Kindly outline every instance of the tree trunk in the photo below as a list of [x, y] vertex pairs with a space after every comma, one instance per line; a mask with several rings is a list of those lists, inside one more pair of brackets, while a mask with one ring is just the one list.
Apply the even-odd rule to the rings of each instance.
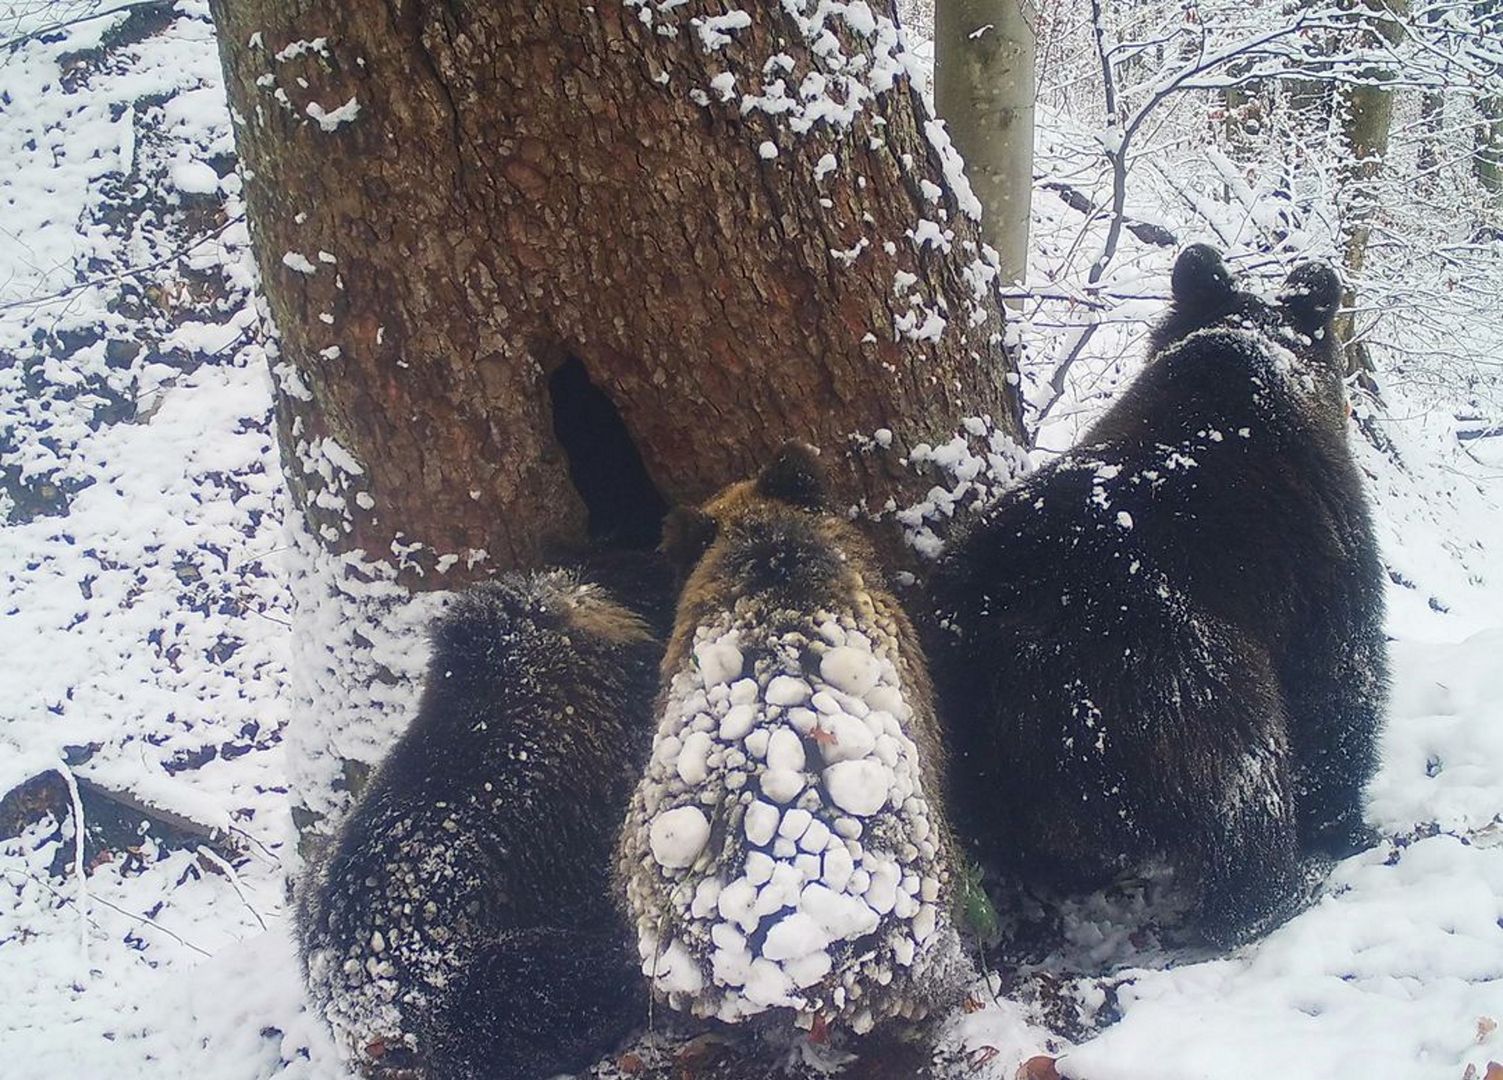
[[694, 500], [751, 471], [790, 436], [824, 447], [843, 498], [872, 512], [874, 538], [897, 559], [903, 530], [945, 511], [920, 444], [950, 441], [959, 428], [1003, 470], [1020, 422], [993, 287], [997, 266], [983, 253], [960, 163], [908, 82], [893, 20], [859, 5], [778, 4], [722, 15], [709, 3], [431, 3], [418, 0], [213, 0], [264, 292], [269, 306], [283, 456], [296, 514], [298, 780], [304, 826], [333, 811], [406, 718], [423, 651], [412, 636], [430, 609], [408, 598], [595, 541], [651, 544], [665, 503]]
[[[1364, 71], [1364, 81], [1342, 88], [1342, 128], [1345, 162], [1341, 171], [1343, 259], [1349, 280], [1344, 306], [1351, 309], [1356, 300], [1354, 279], [1361, 274], [1366, 261], [1367, 245], [1380, 202], [1374, 183], [1380, 174], [1388, 149], [1393, 109], [1393, 91], [1386, 85], [1390, 74], [1382, 69]], [[1402, 25], [1392, 16], [1407, 12], [1409, 0], [1360, 0], [1370, 13], [1364, 33], [1372, 42], [1383, 38], [1393, 45], [1402, 37]], [[1348, 373], [1371, 369], [1371, 363], [1363, 344], [1355, 340], [1355, 318], [1350, 309], [1337, 317], [1335, 328], [1346, 352]]]
[[[1224, 113], [1222, 127], [1229, 157], [1238, 164], [1249, 165], [1257, 160], [1259, 148], [1266, 136], [1267, 105], [1263, 86], [1256, 84], [1228, 87], [1222, 91]], [[1236, 77], [1243, 73], [1236, 65], [1229, 72]]]
[[1424, 92], [1421, 96], [1419, 121], [1420, 137], [1416, 165], [1420, 173], [1420, 185], [1433, 190], [1437, 179], [1436, 174], [1442, 161], [1439, 144], [1442, 137], [1445, 117], [1445, 95], [1442, 90]]
[[1482, 96], [1477, 100], [1478, 122], [1476, 128], [1474, 155], [1473, 159], [1475, 176], [1495, 206], [1503, 207], [1503, 95]]
[[[1503, 66], [1494, 58], [1491, 68], [1491, 78], [1476, 85], [1475, 105], [1477, 114], [1473, 152], [1473, 173], [1487, 195], [1491, 210], [1503, 210], [1503, 93], [1498, 89], [1503, 77]], [[1472, 6], [1471, 17], [1478, 41], [1496, 43], [1503, 34], [1503, 0], [1477, 0]]]
[[971, 183], [984, 208], [982, 222], [985, 239], [996, 249], [1005, 280], [1021, 281], [1025, 279], [1032, 184], [1034, 126], [1036, 11], [1031, 0], [937, 0], [935, 11], [935, 106], [966, 162]]

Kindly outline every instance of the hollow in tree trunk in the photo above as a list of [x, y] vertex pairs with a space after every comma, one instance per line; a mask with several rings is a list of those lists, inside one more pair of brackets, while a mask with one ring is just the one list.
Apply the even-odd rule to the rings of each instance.
[[295, 506], [297, 621], [294, 631], [299, 819], [304, 828], [333, 813], [407, 715], [423, 652], [411, 636], [432, 607], [409, 599], [507, 568], [536, 564], [587, 541], [650, 545], [665, 504], [699, 498], [754, 469], [790, 436], [822, 446], [843, 499], [867, 515], [874, 538], [894, 562], [907, 559], [901, 533], [927, 541], [979, 479], [1012, 469], [1020, 428], [994, 283], [957, 156], [911, 86], [890, 8], [789, 2], [725, 14], [709, 3], [431, 3], [418, 0], [214, 0], [252, 227], [269, 312], [283, 460]]

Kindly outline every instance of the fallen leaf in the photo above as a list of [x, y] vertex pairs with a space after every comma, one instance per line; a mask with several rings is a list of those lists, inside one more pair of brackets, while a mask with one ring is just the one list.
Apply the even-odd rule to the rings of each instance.
[[697, 1036], [680, 1046], [675, 1055], [674, 1071], [679, 1080], [694, 1080], [701, 1075], [701, 1068], [709, 1063], [714, 1048], [722, 1042], [722, 1038], [714, 1033], [708, 1033]]
[[1495, 1061], [1489, 1061], [1484, 1076], [1484, 1080], [1503, 1080], [1503, 1065]]
[[1480, 1044], [1485, 1041], [1493, 1034], [1497, 1027], [1497, 1023], [1492, 1017], [1482, 1016], [1477, 1019], [1476, 1026], [1476, 1042]]
[[1046, 1055], [1036, 1055], [1023, 1063], [1018, 1070], [1015, 1080], [1061, 1080], [1060, 1076], [1055, 1067], [1055, 1059]]
[[977, 1069], [986, 1064], [998, 1056], [1000, 1052], [996, 1046], [986, 1045], [973, 1050], [969, 1055], [968, 1060], [972, 1069]]

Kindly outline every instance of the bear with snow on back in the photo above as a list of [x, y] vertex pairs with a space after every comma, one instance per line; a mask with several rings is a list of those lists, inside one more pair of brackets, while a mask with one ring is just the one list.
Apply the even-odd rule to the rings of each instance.
[[971, 973], [951, 918], [952, 846], [943, 803], [943, 764], [926, 665], [912, 626], [883, 583], [872, 552], [850, 523], [831, 512], [813, 449], [790, 443], [757, 478], [732, 485], [699, 509], [674, 511], [665, 524], [664, 550], [688, 572], [665, 659], [656, 735], [645, 775], [635, 791], [621, 836], [617, 866], [646, 977], [674, 1008], [732, 1023], [762, 1016], [862, 1031], [889, 1017], [920, 1018], [955, 1001]]
[[957, 814], [981, 857], [1025, 879], [1070, 889], [1093, 889], [1152, 860], [1165, 860], [1190, 887], [1193, 919], [1212, 941], [1233, 942], [1264, 931], [1296, 910], [1306, 890], [1304, 867], [1363, 845], [1362, 792], [1372, 773], [1387, 684], [1381, 566], [1359, 471], [1350, 453], [1343, 364], [1331, 329], [1342, 287], [1329, 267], [1301, 264], [1271, 302], [1239, 290], [1216, 250], [1199, 244], [1183, 251], [1172, 272], [1173, 304], [1154, 332], [1148, 367], [1072, 450], [1000, 497], [946, 553], [931, 580], [937, 628], [933, 652], [963, 810]]
[[610, 859], [628, 798], [647, 756], [673, 577], [656, 557], [613, 558], [607, 566], [511, 575], [460, 594], [434, 628], [432, 657], [418, 713], [353, 807], [328, 853], [298, 886], [298, 928], [310, 996], [326, 1017], [343, 1052], [364, 1075], [465, 1080], [544, 1077], [588, 1065], [631, 1031], [646, 1005], [629, 939], [611, 888]]

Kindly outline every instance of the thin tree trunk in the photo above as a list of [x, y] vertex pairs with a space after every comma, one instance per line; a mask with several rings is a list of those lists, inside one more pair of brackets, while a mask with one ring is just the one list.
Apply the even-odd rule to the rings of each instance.
[[[1366, 262], [1368, 242], [1380, 203], [1375, 185], [1387, 156], [1393, 109], [1393, 92], [1386, 84], [1386, 71], [1369, 70], [1366, 81], [1342, 88], [1344, 164], [1341, 175], [1343, 203], [1343, 259], [1349, 282], [1344, 306], [1349, 309], [1356, 303], [1354, 279], [1361, 274]], [[1374, 42], [1381, 38], [1395, 44], [1402, 34], [1402, 25], [1392, 17], [1408, 10], [1408, 0], [1360, 0], [1370, 12], [1368, 35]], [[1355, 315], [1348, 309], [1336, 319], [1335, 329], [1346, 350], [1348, 372], [1372, 369], [1365, 347], [1355, 339]]]
[[1245, 165], [1257, 160], [1258, 144], [1263, 132], [1263, 121], [1266, 111], [1260, 87], [1256, 85], [1227, 87], [1222, 93], [1224, 114], [1222, 126], [1229, 157], [1235, 162]]
[[1421, 183], [1432, 186], [1436, 179], [1434, 175], [1441, 160], [1438, 143], [1443, 131], [1445, 112], [1445, 96], [1443, 91], [1423, 92], [1420, 104], [1420, 123], [1421, 135], [1416, 164], [1422, 175]]
[[[1497, 82], [1503, 75], [1503, 67], [1494, 61], [1491, 84], [1485, 92], [1480, 86], [1475, 101], [1477, 120], [1474, 137], [1473, 174], [1488, 195], [1492, 210], [1503, 210], [1503, 93], [1497, 93]], [[1503, 34], [1503, 0], [1475, 0], [1471, 12], [1478, 39], [1496, 43]]]
[[1496, 206], [1503, 207], [1503, 95], [1492, 95], [1479, 98], [1476, 105], [1479, 117], [1476, 129], [1473, 163], [1475, 176]]
[[966, 163], [969, 178], [984, 208], [982, 224], [987, 241], [997, 250], [1005, 279], [1018, 282], [1025, 278], [1031, 198], [1034, 131], [1036, 12], [1030, 0], [937, 0], [935, 11], [935, 103]]
[[844, 499], [885, 517], [872, 531], [895, 560], [902, 547], [894, 511], [921, 502], [935, 481], [904, 456], [917, 444], [951, 439], [965, 417], [988, 416], [1002, 437], [1021, 433], [997, 304], [958, 162], [907, 80], [890, 12], [785, 3], [725, 14], [709, 3], [432, 3], [425, 0], [213, 0], [244, 174], [250, 221], [279, 350], [274, 366], [285, 469], [300, 522], [295, 655], [304, 826], [333, 811], [406, 717], [422, 655], [410, 633], [427, 609], [407, 602], [412, 590], [446, 588], [505, 567], [533, 564], [590, 540], [651, 544], [665, 503], [697, 499], [752, 470], [790, 436], [824, 447]]

